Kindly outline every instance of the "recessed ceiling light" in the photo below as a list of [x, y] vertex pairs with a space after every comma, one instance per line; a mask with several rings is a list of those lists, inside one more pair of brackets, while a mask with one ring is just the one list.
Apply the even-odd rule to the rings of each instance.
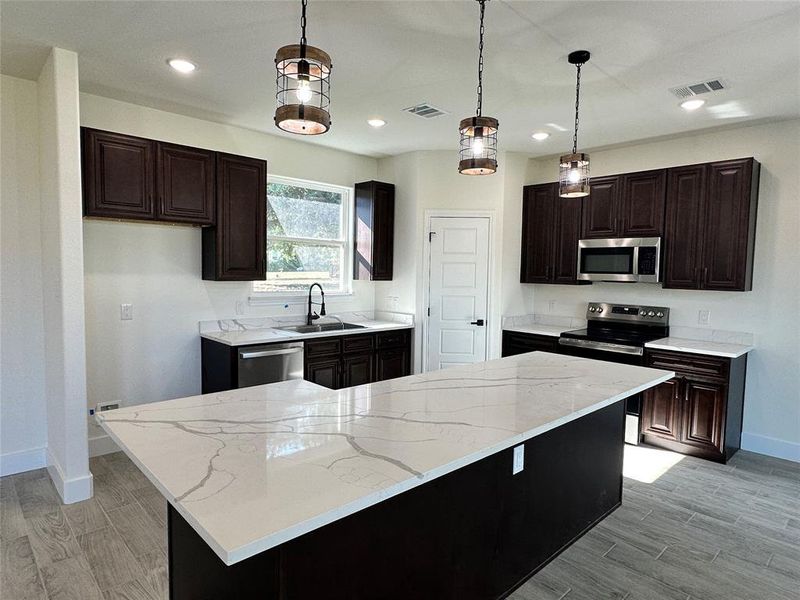
[[382, 127], [386, 125], [386, 121], [382, 119], [378, 118], [374, 118], [372, 119], [368, 119], [367, 123], [372, 127], [374, 128], [378, 128]]
[[181, 73], [186, 74], [193, 72], [196, 68], [195, 64], [187, 60], [183, 59], [179, 59], [171, 59], [167, 61], [168, 65], [175, 70]]
[[687, 111], [693, 111], [699, 108], [705, 104], [705, 100], [701, 99], [691, 99], [685, 101], [680, 104], [681, 108]]
[[531, 135], [533, 139], [538, 141], [542, 141], [550, 137], [550, 134], [546, 132], [536, 132]]

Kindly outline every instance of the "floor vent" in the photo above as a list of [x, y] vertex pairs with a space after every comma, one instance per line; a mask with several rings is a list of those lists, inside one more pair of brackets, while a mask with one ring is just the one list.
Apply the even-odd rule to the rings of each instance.
[[422, 103], [406, 108], [402, 111], [418, 116], [422, 118], [429, 119], [448, 114], [447, 112], [443, 110], [426, 103]]
[[728, 87], [719, 79], [713, 79], [707, 81], [670, 88], [670, 92], [680, 99], [684, 99], [694, 96], [722, 90]]

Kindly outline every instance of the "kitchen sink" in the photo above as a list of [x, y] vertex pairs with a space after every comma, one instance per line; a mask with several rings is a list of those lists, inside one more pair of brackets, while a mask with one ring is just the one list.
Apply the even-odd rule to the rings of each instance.
[[364, 327], [366, 326], [348, 323], [327, 323], [323, 324], [301, 325], [281, 327], [276, 329], [303, 334], [308, 334], [335, 331], [358, 329], [366, 328]]

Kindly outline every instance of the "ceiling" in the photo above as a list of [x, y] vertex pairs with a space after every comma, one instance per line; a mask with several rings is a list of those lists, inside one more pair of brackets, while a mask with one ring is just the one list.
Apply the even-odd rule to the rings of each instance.
[[[571, 50], [591, 50], [593, 59], [583, 68], [580, 147], [591, 148], [751, 121], [800, 117], [800, 1], [585, 2], [492, 0], [487, 6], [483, 113], [500, 119], [499, 148], [543, 157], [571, 149], [575, 71], [565, 58]], [[198, 1], [156, 2], [123, 0], [99, 2], [3, 1], [0, 10], [1, 25], [0, 68], [3, 74], [35, 80], [52, 45], [78, 52], [82, 91], [280, 135], [273, 123], [275, 80], [273, 59], [276, 49], [299, 38], [299, 1]], [[308, 12], [308, 42], [329, 52], [333, 60], [331, 132], [307, 141], [376, 157], [423, 149], [456, 149], [458, 120], [475, 113], [478, 7], [474, 1], [362, 1], [310, 0]], [[706, 96], [707, 106], [688, 114], [668, 88], [720, 77], [730, 88]], [[428, 102], [449, 113], [428, 121], [401, 111], [421, 102]], [[164, 62], [171, 57], [186, 57], [199, 65], [190, 77], [174, 73]], [[379, 116], [389, 123], [380, 130], [371, 129], [365, 120]], [[550, 139], [538, 143], [530, 138], [532, 131], [550, 131]]]

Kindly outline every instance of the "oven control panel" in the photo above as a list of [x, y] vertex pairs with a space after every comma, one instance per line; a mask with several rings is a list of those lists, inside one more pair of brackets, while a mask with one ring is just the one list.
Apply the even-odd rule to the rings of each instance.
[[592, 320], [604, 320], [615, 321], [649, 323], [664, 325], [668, 325], [669, 308], [665, 307], [615, 304], [594, 302], [590, 302], [587, 309], [587, 319]]

